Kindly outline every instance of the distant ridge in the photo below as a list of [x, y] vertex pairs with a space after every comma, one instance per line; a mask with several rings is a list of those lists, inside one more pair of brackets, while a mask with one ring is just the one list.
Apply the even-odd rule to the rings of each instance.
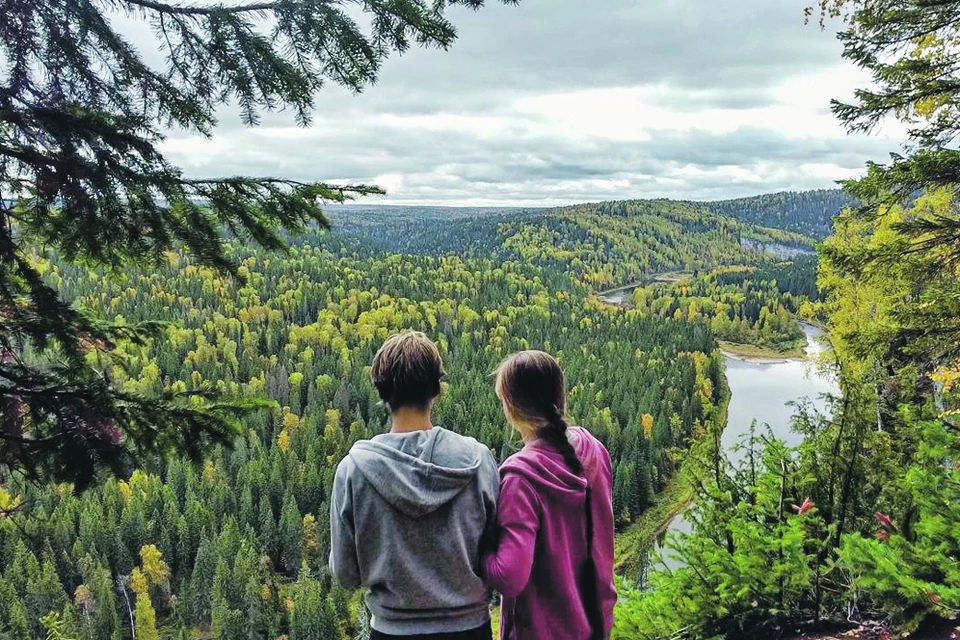
[[832, 233], [832, 218], [844, 207], [857, 204], [856, 200], [840, 189], [818, 189], [806, 191], [785, 191], [733, 199], [706, 201], [657, 198], [649, 199], [621, 199], [575, 205], [534, 207], [480, 206], [383, 205], [362, 203], [328, 206], [331, 212], [365, 216], [381, 222], [385, 216], [393, 221], [460, 220], [489, 216], [496, 217], [531, 215], [538, 212], [562, 210], [572, 206], [589, 206], [600, 205], [604, 202], [634, 202], [641, 203], [674, 202], [699, 206], [714, 212], [752, 225], [794, 232], [819, 241]]
[[819, 240], [829, 236], [832, 230], [831, 220], [842, 208], [857, 204], [856, 200], [840, 189], [820, 189], [808, 191], [787, 191], [728, 200], [697, 202], [717, 213], [751, 224], [795, 232]]

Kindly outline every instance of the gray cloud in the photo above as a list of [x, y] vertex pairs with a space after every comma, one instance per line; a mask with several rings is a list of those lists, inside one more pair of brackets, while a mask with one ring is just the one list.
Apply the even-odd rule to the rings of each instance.
[[[450, 52], [413, 51], [386, 64], [380, 84], [356, 100], [364, 107], [368, 104], [392, 110], [437, 109], [437, 96], [443, 96], [443, 104], [470, 111], [495, 105], [505, 97], [579, 88], [665, 84], [688, 91], [700, 105], [729, 103], [731, 97], [759, 96], [770, 83], [798, 73], [838, 63], [840, 49], [833, 37], [803, 23], [803, 1], [773, 2], [766, 0], [711, 1], [707, 0], [522, 0], [520, 6], [491, 5], [478, 12], [458, 11], [453, 14], [461, 26], [461, 37]], [[332, 91], [321, 99], [322, 105], [338, 105], [343, 98], [342, 92]]]
[[[640, 87], [650, 89], [648, 105], [674, 114], [727, 113], [784, 105], [775, 88], [785, 80], [842, 68], [838, 45], [832, 36], [802, 22], [803, 1], [736, 0], [522, 0], [520, 6], [491, 5], [478, 12], [453, 11], [461, 36], [450, 51], [414, 50], [385, 64], [380, 82], [358, 96], [331, 86], [318, 95], [314, 128], [277, 135], [269, 128], [293, 125], [288, 114], [268, 114], [260, 130], [243, 129], [232, 109], [224, 109], [213, 143], [183, 142], [181, 133], [172, 134], [170, 157], [192, 175], [269, 174], [304, 179], [333, 179], [369, 182], [385, 176], [392, 202], [461, 202], [548, 203], [632, 197], [722, 198], [776, 190], [822, 187], [892, 150], [890, 139], [825, 137], [792, 128], [794, 123], [706, 128], [658, 128], [641, 141], [548, 130], [543, 114], [517, 110], [517, 100], [595, 89]], [[406, 120], [439, 116], [489, 117], [500, 124], [488, 131], [472, 127], [436, 129]], [[150, 42], [138, 33], [134, 38], [145, 48]], [[836, 176], [815, 168], [834, 167]], [[826, 100], [810, 114], [827, 109]]]
[[[372, 183], [382, 176], [401, 175], [402, 184], [391, 186], [390, 201], [455, 203], [461, 198], [550, 203], [591, 199], [666, 196], [682, 198], [730, 197], [771, 190], [811, 188], [829, 185], [831, 180], [806, 172], [807, 165], [831, 165], [851, 171], [862, 166], [864, 157], [882, 157], [889, 143], [878, 138], [795, 139], [773, 130], [748, 127], [724, 133], [695, 130], [687, 132], [663, 131], [642, 142], [527, 136], [478, 140], [470, 135], [454, 136], [442, 131], [428, 132], [360, 123], [337, 132], [307, 131], [297, 138], [255, 148], [240, 144], [225, 151], [216, 164], [221, 174], [245, 174], [261, 172], [307, 180], [319, 175]], [[757, 174], [756, 180], [733, 177], [723, 170], [733, 167]]]

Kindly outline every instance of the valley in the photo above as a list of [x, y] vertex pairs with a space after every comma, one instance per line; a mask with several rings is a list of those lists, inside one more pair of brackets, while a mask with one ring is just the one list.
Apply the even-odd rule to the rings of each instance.
[[[244, 280], [233, 280], [171, 252], [162, 269], [113, 274], [68, 265], [38, 250], [33, 258], [43, 276], [105, 317], [133, 322], [160, 315], [173, 321], [161, 336], [144, 344], [118, 343], [112, 362], [102, 364], [117, 383], [134, 392], [161, 393], [206, 389], [225, 398], [256, 397], [274, 404], [243, 419], [243, 434], [233, 448], [217, 447], [199, 468], [179, 459], [148, 461], [122, 481], [106, 480], [79, 496], [68, 487], [11, 483], [6, 491], [32, 506], [23, 524], [0, 519], [0, 601], [26, 623], [25, 633], [40, 633], [40, 617], [55, 609], [86, 638], [124, 634], [130, 615], [115, 578], [155, 567], [150, 589], [162, 635], [237, 638], [244, 628], [272, 637], [287, 632], [299, 637], [315, 624], [347, 639], [357, 633], [362, 620], [355, 595], [340, 590], [326, 578], [328, 491], [335, 465], [354, 441], [384, 431], [387, 418], [366, 378], [367, 365], [381, 340], [399, 329], [422, 329], [438, 342], [449, 375], [436, 411], [437, 423], [481, 439], [501, 461], [521, 445], [505, 425], [487, 375], [504, 356], [520, 348], [543, 348], [561, 358], [569, 380], [569, 415], [604, 441], [614, 462], [614, 510], [619, 527], [626, 532], [658, 509], [671, 490], [684, 449], [725, 429], [727, 369], [714, 332], [777, 345], [792, 340], [805, 275], [742, 239], [804, 247], [808, 240], [791, 232], [761, 228], [682, 203], [630, 201], [541, 211], [335, 208], [333, 232], [292, 237], [288, 254], [273, 254], [225, 239]], [[96, 607], [77, 600], [77, 591], [89, 594]]]

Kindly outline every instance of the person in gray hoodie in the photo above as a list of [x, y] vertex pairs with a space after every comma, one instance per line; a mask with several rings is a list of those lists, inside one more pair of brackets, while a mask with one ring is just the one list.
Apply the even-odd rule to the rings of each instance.
[[491, 541], [496, 531], [496, 509], [499, 487], [498, 469], [490, 450], [475, 440], [431, 424], [431, 407], [439, 395], [443, 369], [437, 346], [421, 332], [408, 332], [390, 337], [375, 355], [370, 378], [391, 415], [391, 432], [356, 442], [337, 468], [331, 496], [331, 548], [329, 566], [334, 576], [347, 588], [365, 587], [367, 606], [371, 613], [372, 640], [424, 637], [433, 640], [490, 640], [490, 592], [481, 578], [481, 547]]

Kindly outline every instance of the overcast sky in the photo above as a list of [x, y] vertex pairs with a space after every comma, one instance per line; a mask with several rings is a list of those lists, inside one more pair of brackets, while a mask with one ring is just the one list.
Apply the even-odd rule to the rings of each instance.
[[212, 141], [175, 135], [164, 144], [169, 157], [193, 176], [264, 174], [302, 179], [371, 182], [387, 188], [388, 196], [366, 202], [480, 205], [542, 205], [613, 199], [658, 197], [710, 199], [833, 186], [833, 181], [858, 175], [867, 160], [882, 160], [901, 145], [896, 135], [847, 136], [829, 112], [830, 97], [846, 98], [867, 79], [842, 58], [832, 30], [803, 25], [803, 8], [810, 0], [522, 0], [518, 7], [493, 4], [478, 12], [452, 11], [461, 35], [450, 51], [414, 50], [385, 64], [379, 83], [358, 96], [334, 86], [323, 91], [312, 128], [303, 130], [285, 115], [268, 116], [259, 128], [242, 128], [235, 116], [225, 113]]

